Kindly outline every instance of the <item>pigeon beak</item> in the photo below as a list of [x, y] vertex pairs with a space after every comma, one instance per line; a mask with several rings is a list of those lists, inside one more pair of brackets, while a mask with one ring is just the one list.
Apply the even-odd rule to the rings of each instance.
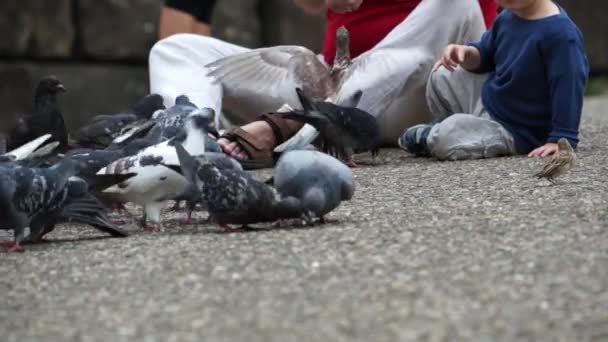
[[62, 85], [64, 84], [58, 84], [56, 87], [56, 89], [62, 92], [66, 92], [66, 90], [64, 86]]

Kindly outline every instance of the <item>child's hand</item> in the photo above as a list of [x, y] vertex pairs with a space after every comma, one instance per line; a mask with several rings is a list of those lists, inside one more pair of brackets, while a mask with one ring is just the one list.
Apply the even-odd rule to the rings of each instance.
[[528, 157], [545, 157], [553, 154], [557, 152], [558, 150], [558, 145], [555, 143], [546, 143], [546, 144], [542, 146], [535, 149], [528, 154]]
[[462, 64], [467, 62], [468, 57], [477, 53], [479, 53], [475, 47], [463, 45], [449, 44], [445, 49], [441, 58], [435, 65], [433, 72], [440, 68], [438, 67], [444, 66], [448, 70], [452, 72], [455, 70], [458, 65]]

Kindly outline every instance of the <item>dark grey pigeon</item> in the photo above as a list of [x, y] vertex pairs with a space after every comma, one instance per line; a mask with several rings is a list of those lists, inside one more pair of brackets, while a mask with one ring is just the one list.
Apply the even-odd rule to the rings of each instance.
[[377, 155], [381, 141], [379, 126], [374, 116], [362, 110], [355, 107], [363, 92], [357, 92], [353, 107], [340, 106], [326, 101], [313, 101], [304, 94], [300, 88], [295, 89], [303, 107], [303, 111], [294, 111], [275, 114], [285, 118], [310, 124], [320, 132], [320, 150], [347, 162], [352, 166], [358, 166], [352, 158], [353, 154], [371, 151], [373, 158]]
[[56, 225], [60, 223], [66, 222], [86, 224], [91, 226], [102, 232], [107, 233], [114, 237], [125, 237], [129, 234], [122, 230], [109, 220], [107, 216], [107, 209], [96, 197], [93, 192], [99, 193], [103, 189], [134, 176], [134, 174], [129, 174], [111, 178], [106, 175], [101, 176], [111, 182], [104, 182], [103, 180], [98, 184], [92, 185], [90, 181], [88, 182], [78, 177], [70, 178], [64, 190], [48, 205], [43, 215], [36, 215], [32, 220], [30, 224], [30, 233], [24, 240], [24, 242], [33, 243], [42, 241], [43, 236], [53, 231]]
[[281, 197], [293, 197], [299, 199], [302, 207], [309, 217], [318, 217], [324, 223], [324, 216], [336, 208], [343, 201], [350, 200], [354, 194], [355, 186], [352, 171], [340, 161], [326, 154], [316, 151], [290, 151], [283, 154], [276, 165], [273, 178], [274, 185]]
[[299, 201], [294, 198], [280, 198], [273, 188], [255, 179], [244, 171], [233, 169], [220, 169], [203, 156], [195, 160], [179, 143], [176, 148], [182, 174], [201, 191], [203, 199], [207, 206], [210, 221], [217, 223], [227, 231], [234, 231], [230, 224], [238, 224], [245, 228], [250, 224], [261, 222], [272, 222], [280, 219], [301, 217], [302, 213]]
[[[99, 206], [96, 215], [89, 216], [91, 207], [87, 206], [88, 211], [84, 212], [79, 211], [79, 198], [81, 194], [73, 189], [71, 178], [77, 173], [78, 164], [70, 159], [65, 159], [50, 168], [29, 168], [14, 164], [0, 163], [0, 229], [14, 231], [14, 242], [9, 245], [9, 251], [22, 251], [20, 244], [23, 239], [25, 228], [29, 226], [33, 231], [49, 231], [56, 223], [70, 221], [88, 223], [94, 222], [97, 228], [111, 233], [115, 236], [124, 236], [125, 233], [101, 220], [95, 220], [101, 215], [103, 207]], [[91, 200], [85, 196], [86, 201]], [[72, 206], [67, 208], [68, 203]]]
[[[194, 183], [190, 183], [184, 191], [176, 197], [172, 198], [176, 202], [172, 210], [179, 210], [181, 201], [186, 201], [187, 217], [185, 224], [189, 224], [192, 223], [192, 214], [197, 204], [201, 204], [206, 210], [206, 204], [202, 199], [202, 193]], [[223, 153], [211, 152], [206, 152], [204, 156], [207, 160], [221, 170], [226, 170], [230, 169], [242, 171], [243, 169], [240, 163]], [[204, 162], [200, 156], [192, 156], [200, 163]], [[172, 165], [171, 168], [179, 167], [179, 165]], [[180, 169], [178, 173], [182, 173]]]
[[51, 141], [58, 141], [60, 144], [59, 148], [65, 151], [68, 147], [68, 134], [65, 125], [64, 119], [60, 110], [57, 98], [58, 93], [66, 91], [64, 87], [58, 79], [53, 76], [49, 76], [42, 79], [36, 88], [34, 102], [34, 111], [29, 115], [24, 116], [18, 120], [9, 137], [7, 145], [9, 150], [16, 148], [43, 135], [48, 133], [52, 134]]
[[70, 135], [74, 142], [78, 147], [101, 149], [108, 147], [113, 141], [127, 129], [138, 126], [137, 135], [131, 134], [132, 139], [143, 136], [154, 124], [154, 122], [146, 124], [154, 112], [158, 110], [165, 109], [162, 96], [155, 94], [149, 94], [144, 97], [134, 104], [131, 109], [114, 114], [104, 115], [98, 115], [94, 117], [86, 124]]

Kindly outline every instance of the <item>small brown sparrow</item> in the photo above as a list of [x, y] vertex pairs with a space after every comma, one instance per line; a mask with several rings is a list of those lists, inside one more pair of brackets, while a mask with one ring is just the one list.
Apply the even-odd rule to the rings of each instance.
[[559, 183], [554, 179], [566, 173], [575, 166], [576, 155], [572, 147], [566, 138], [560, 138], [558, 141], [558, 150], [545, 164], [541, 170], [533, 175], [539, 178], [545, 178], [554, 185]]

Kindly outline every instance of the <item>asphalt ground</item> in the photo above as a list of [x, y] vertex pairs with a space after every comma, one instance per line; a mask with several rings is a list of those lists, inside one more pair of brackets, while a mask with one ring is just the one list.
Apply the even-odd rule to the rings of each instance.
[[[51, 242], [29, 247], [25, 253], [11, 254], [0, 252], [0, 339], [4, 341], [194, 341], [207, 340], [280, 341], [293, 340], [318, 341], [457, 341], [608, 341], [608, 137], [608, 98], [586, 99], [576, 168], [557, 187], [531, 176], [543, 162], [523, 156], [463, 162], [444, 162], [414, 157], [396, 149], [381, 150], [379, 166], [355, 169], [357, 188], [354, 199], [342, 205], [331, 216], [340, 223], [315, 227], [223, 234], [212, 225], [180, 225], [186, 213], [165, 213], [166, 232], [143, 232], [133, 224], [126, 227], [133, 235], [124, 239], [110, 239], [87, 227], [61, 226], [48, 236]], [[0, 240], [12, 239], [12, 233], [0, 231]], [[140, 212], [131, 206], [130, 211], [138, 216]], [[269, 170], [257, 174], [264, 179]]]

